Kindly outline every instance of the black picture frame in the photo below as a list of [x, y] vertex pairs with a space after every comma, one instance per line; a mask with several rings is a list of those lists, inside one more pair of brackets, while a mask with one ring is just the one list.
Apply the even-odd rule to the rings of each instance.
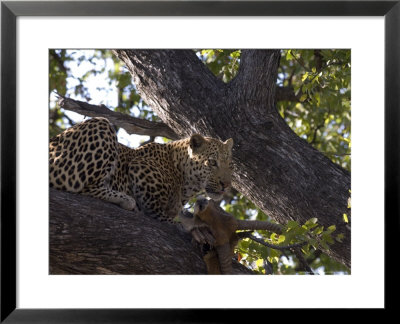
[[[158, 1], [136, 1], [120, 2], [104, 1], [100, 2], [84, 1], [63, 2], [57, 1], [1, 1], [1, 8], [1, 322], [10, 323], [92, 323], [165, 322], [221, 322], [233, 315], [237, 320], [244, 314], [242, 310], [214, 310], [212, 316], [203, 310], [129, 309], [16, 309], [16, 174], [16, 54], [16, 17], [21, 16], [385, 16], [385, 260], [388, 261], [389, 250], [394, 248], [388, 241], [391, 237], [395, 237], [399, 230], [399, 163], [400, 147], [399, 143], [400, 107], [400, 0], [395, 1]], [[390, 309], [391, 303], [388, 290], [396, 280], [389, 272], [391, 268], [385, 265], [385, 308]], [[263, 310], [252, 310], [252, 316], [259, 316], [263, 314]]]

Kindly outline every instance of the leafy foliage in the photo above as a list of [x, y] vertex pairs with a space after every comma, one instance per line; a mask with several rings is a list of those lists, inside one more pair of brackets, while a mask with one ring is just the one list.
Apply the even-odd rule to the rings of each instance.
[[278, 77], [278, 86], [293, 88], [295, 95], [299, 98], [299, 102], [287, 101], [281, 101], [276, 104], [281, 115], [295, 132], [336, 163], [349, 170], [351, 169], [350, 158], [351, 138], [350, 134], [351, 120], [350, 104], [351, 96], [350, 78], [351, 74], [351, 50], [283, 50]]
[[[307, 259], [312, 268], [325, 271], [323, 273], [348, 273], [349, 270], [341, 264], [331, 260], [327, 263], [321, 263], [321, 258], [330, 259], [326, 255], [322, 253], [322, 249], [329, 249], [329, 245], [333, 244], [336, 241], [340, 242], [343, 238], [342, 234], [335, 235], [336, 228], [334, 224], [325, 229], [324, 226], [318, 224], [318, 218], [311, 218], [302, 225], [295, 221], [289, 221], [280, 235], [269, 231], [261, 230], [257, 231], [256, 236], [268, 243], [279, 247], [283, 247], [303, 243], [301, 250]], [[254, 270], [262, 274], [268, 273], [268, 268], [271, 267], [270, 273], [290, 274], [301, 273], [298, 268], [300, 267], [299, 262], [293, 255], [293, 250], [288, 248], [283, 250], [265, 246], [261, 244], [254, 242], [250, 239], [242, 239], [238, 245], [237, 252], [240, 262], [250, 267]], [[266, 215], [256, 208], [253, 212], [257, 219], [272, 222], [272, 219], [267, 219]], [[234, 214], [243, 207], [239, 206], [233, 208], [228, 205], [226, 210]], [[248, 208], [245, 213], [240, 212], [240, 215], [250, 215]], [[248, 205], [248, 200], [243, 197], [244, 200], [243, 205]]]
[[[281, 51], [281, 59], [278, 74], [277, 86], [286, 89], [291, 95], [282, 97], [276, 104], [277, 110], [296, 134], [308, 142], [334, 162], [350, 171], [351, 165], [351, 100], [351, 50], [307, 49], [298, 50], [287, 49]], [[62, 49], [49, 51], [49, 85], [50, 109], [49, 132], [52, 137], [75, 123], [73, 115], [57, 108], [54, 91], [76, 99], [90, 101], [94, 98], [100, 98], [106, 106], [117, 111], [154, 121], [159, 119], [139, 95], [126, 68], [109, 50], [99, 50], [83, 51]], [[318, 273], [349, 273], [348, 269], [331, 259], [321, 251], [321, 247], [325, 248], [337, 241], [344, 239], [340, 234], [336, 235], [334, 225], [326, 228], [318, 224], [318, 219], [310, 219], [302, 225], [290, 220], [281, 236], [267, 231], [258, 231], [255, 235], [273, 244], [281, 246], [303, 242], [302, 250], [312, 269]], [[240, 262], [260, 273], [293, 274], [300, 274], [298, 261], [292, 251], [270, 248], [248, 239], [242, 239], [236, 249]], [[195, 51], [200, 60], [219, 78], [224, 82], [228, 82], [234, 78], [239, 68], [241, 51], [236, 49], [203, 49]], [[240, 193], [232, 189], [232, 195], [223, 199], [222, 206], [238, 219], [253, 219], [273, 221]], [[343, 214], [344, 223], [349, 223], [348, 214]]]

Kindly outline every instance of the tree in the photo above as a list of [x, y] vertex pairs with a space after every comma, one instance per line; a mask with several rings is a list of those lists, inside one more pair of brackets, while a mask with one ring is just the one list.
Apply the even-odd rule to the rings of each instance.
[[[265, 50], [225, 51], [208, 50], [200, 52], [198, 56], [192, 50], [115, 50], [115, 55], [127, 66], [142, 100], [148, 104], [158, 117], [152, 118], [152, 124], [158, 127], [167, 125], [177, 137], [185, 137], [195, 132], [223, 139], [232, 137], [235, 141], [233, 187], [241, 193], [227, 203], [227, 208], [234, 211], [236, 207], [251, 203], [242, 198], [245, 196], [260, 209], [258, 217], [263, 218], [267, 216], [278, 223], [287, 224], [286, 234], [278, 237], [271, 234], [271, 239], [283, 244], [289, 243], [301, 236], [312, 233], [311, 244], [304, 250], [312, 257], [322, 252], [350, 269], [350, 174], [345, 168], [350, 168], [349, 139], [349, 51], [293, 51]], [[325, 150], [330, 147], [336, 149], [335, 156], [325, 156], [315, 148]], [[335, 143], [323, 141], [325, 133], [337, 134]], [[252, 249], [248, 241], [238, 249]], [[201, 61], [208, 61], [214, 74]], [[310, 251], [309, 246], [319, 247], [316, 251]], [[315, 114], [310, 107], [320, 108]], [[297, 135], [287, 124], [294, 126]], [[343, 168], [331, 160], [342, 163]], [[327, 95], [327, 89], [335, 94]], [[273, 254], [275, 261], [279, 255]], [[216, 76], [215, 69], [219, 70]]]

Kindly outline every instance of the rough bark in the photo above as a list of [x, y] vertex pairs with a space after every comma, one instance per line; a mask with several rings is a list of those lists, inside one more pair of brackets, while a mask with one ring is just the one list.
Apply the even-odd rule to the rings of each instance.
[[[136, 215], [115, 205], [87, 196], [60, 191], [50, 188], [50, 274], [206, 274], [206, 267], [199, 247], [192, 242], [191, 235], [187, 233], [177, 224], [162, 223], [157, 220], [141, 215]], [[234, 263], [234, 270], [236, 274], [248, 274], [252, 272], [238, 263]]]
[[238, 75], [227, 85], [215, 77], [191, 50], [116, 50], [115, 54], [126, 64], [143, 99], [152, 107], [159, 117], [181, 137], [199, 133], [224, 139], [232, 137], [235, 143], [233, 151], [234, 166], [233, 185], [266, 213], [277, 221], [283, 224], [290, 220], [295, 220], [302, 223], [311, 218], [316, 217], [322, 226], [336, 225], [336, 234], [342, 233], [346, 236], [342, 243], [336, 242], [326, 253], [349, 268], [351, 264], [350, 249], [350, 225], [343, 222], [343, 213], [349, 214], [347, 207], [350, 185], [350, 173], [331, 161], [294, 133], [280, 116], [275, 108], [277, 71], [280, 55], [279, 50], [243, 50]]

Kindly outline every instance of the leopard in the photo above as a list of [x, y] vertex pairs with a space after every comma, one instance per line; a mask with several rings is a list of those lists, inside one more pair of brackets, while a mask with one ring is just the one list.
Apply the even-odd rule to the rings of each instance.
[[225, 141], [196, 133], [186, 138], [165, 143], [152, 142], [134, 149], [118, 142], [116, 129], [106, 117], [93, 117], [71, 127], [49, 140], [49, 185], [56, 189], [91, 196], [118, 205], [124, 209], [142, 213], [163, 221], [173, 222], [183, 208], [196, 194], [203, 192], [211, 199], [220, 200], [231, 186], [232, 170], [232, 153], [233, 141], [231, 137]]

